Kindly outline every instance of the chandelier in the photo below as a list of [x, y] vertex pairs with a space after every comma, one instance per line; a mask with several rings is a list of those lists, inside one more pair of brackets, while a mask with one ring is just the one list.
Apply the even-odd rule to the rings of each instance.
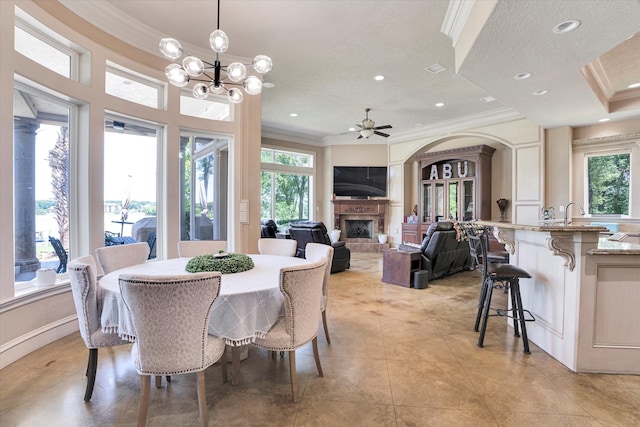
[[[208, 98], [209, 93], [218, 94], [227, 93], [227, 97], [231, 103], [240, 103], [243, 99], [243, 94], [239, 87], [242, 86], [247, 94], [252, 95], [262, 93], [262, 81], [254, 75], [247, 76], [247, 65], [251, 66], [257, 73], [264, 74], [272, 70], [272, 60], [266, 55], [257, 55], [250, 64], [243, 64], [239, 62], [233, 62], [226, 66], [222, 65], [219, 55], [227, 51], [229, 44], [229, 39], [225, 32], [220, 29], [220, 0], [218, 1], [217, 29], [211, 33], [209, 39], [210, 45], [215, 54], [215, 59], [213, 63], [206, 61], [194, 56], [188, 55], [183, 58], [181, 63], [171, 63], [165, 69], [165, 74], [171, 84], [180, 87], [184, 87], [191, 81], [199, 82], [193, 86], [193, 97], [200, 99]], [[172, 60], [177, 60], [183, 56], [184, 52], [179, 40], [171, 38], [162, 38], [159, 44], [160, 53]]]

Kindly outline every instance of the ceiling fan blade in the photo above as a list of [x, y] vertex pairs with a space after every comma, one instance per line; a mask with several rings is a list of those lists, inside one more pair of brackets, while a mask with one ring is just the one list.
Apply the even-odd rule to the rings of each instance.
[[389, 137], [389, 134], [383, 133], [378, 131], [374, 131], [374, 134], [385, 137]]
[[385, 129], [389, 129], [393, 127], [390, 125], [381, 125], [383, 126], [379, 126], [372, 128], [375, 130]]
[[353, 130], [355, 131], [350, 131], [342, 133], [338, 134], [340, 135], [343, 135], [355, 133], [360, 132], [359, 130]]
[[364, 136], [360, 135], [356, 138], [358, 139], [362, 139], [363, 137]]

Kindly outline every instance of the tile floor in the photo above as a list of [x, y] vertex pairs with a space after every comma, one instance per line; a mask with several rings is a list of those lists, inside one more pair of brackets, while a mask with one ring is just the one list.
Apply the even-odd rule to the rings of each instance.
[[[472, 331], [478, 293], [479, 273], [467, 272], [431, 282], [426, 290], [409, 289], [381, 282], [382, 263], [380, 254], [352, 253], [352, 270], [332, 275], [328, 313], [332, 345], [327, 345], [322, 332], [318, 339], [325, 378], [317, 377], [310, 345], [297, 352], [300, 402], [291, 404], [287, 359], [269, 359], [266, 352], [251, 346], [248, 359], [242, 362], [240, 385], [222, 384], [220, 368], [213, 365], [206, 373], [210, 425], [233, 426], [640, 426], [640, 376], [573, 373], [532, 344], [532, 355], [523, 355], [521, 342], [512, 336], [503, 319], [491, 318], [483, 350], [476, 347], [477, 334]], [[77, 333], [73, 334], [30, 354], [0, 372], [0, 426], [92, 426], [135, 425], [138, 405], [139, 378], [130, 360], [129, 346], [101, 350], [96, 385], [91, 403], [83, 403], [87, 351]], [[194, 375], [174, 376], [171, 385], [152, 390], [147, 426], [194, 426], [199, 424]], [[506, 297], [498, 292], [496, 302]]]

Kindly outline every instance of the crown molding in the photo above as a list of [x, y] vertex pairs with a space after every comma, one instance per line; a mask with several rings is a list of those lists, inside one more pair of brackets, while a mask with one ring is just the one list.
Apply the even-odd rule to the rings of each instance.
[[440, 31], [452, 40], [453, 47], [455, 47], [469, 17], [475, 1], [473, 0], [450, 0], [449, 5], [442, 24]]
[[486, 112], [457, 118], [428, 125], [413, 129], [390, 137], [389, 142], [391, 144], [406, 142], [445, 133], [449, 133], [480, 126], [485, 126], [508, 121], [524, 118], [519, 112], [507, 107], [487, 111]]
[[[161, 38], [172, 36], [143, 23], [123, 13], [108, 1], [93, 1], [59, 0], [61, 4], [96, 27], [110, 34], [117, 35], [116, 37], [129, 45], [163, 58], [158, 46]], [[186, 55], [194, 55], [201, 58], [206, 58], [216, 54], [211, 50], [180, 41]], [[225, 54], [220, 56], [226, 61], [251, 62], [248, 58]]]
[[261, 134], [262, 138], [266, 138], [297, 143], [318, 146], [324, 146], [323, 139], [319, 137], [316, 137], [311, 135], [263, 126], [261, 130]]
[[629, 134], [615, 135], [604, 137], [600, 137], [583, 139], [573, 140], [571, 144], [575, 147], [579, 147], [597, 145], [606, 144], [623, 143], [634, 142], [640, 147], [640, 133], [636, 133], [634, 134]]

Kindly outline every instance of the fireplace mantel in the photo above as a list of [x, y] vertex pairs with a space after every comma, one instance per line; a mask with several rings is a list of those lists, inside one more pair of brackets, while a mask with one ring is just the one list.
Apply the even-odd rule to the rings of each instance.
[[377, 222], [374, 232], [382, 234], [385, 233], [385, 213], [389, 200], [385, 199], [333, 199], [334, 209], [334, 227], [343, 228], [345, 219], [350, 218], [370, 218]]

